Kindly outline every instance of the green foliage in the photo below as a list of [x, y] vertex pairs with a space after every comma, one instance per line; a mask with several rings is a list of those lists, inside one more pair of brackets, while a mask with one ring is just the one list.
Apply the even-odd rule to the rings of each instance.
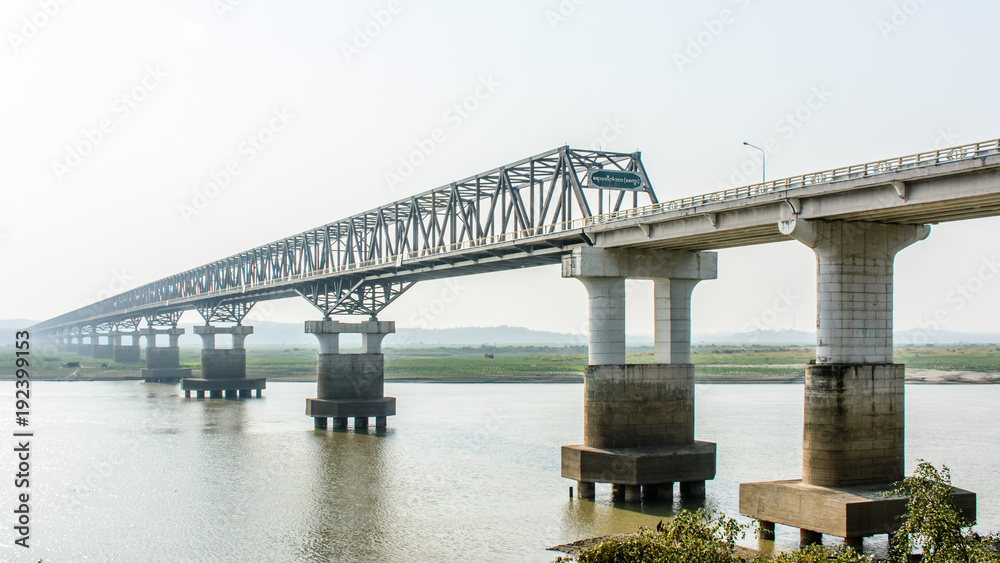
[[770, 559], [756, 559], [760, 562], [767, 561], [774, 563], [867, 563], [873, 560], [871, 555], [859, 555], [851, 547], [827, 547], [816, 545], [811, 545], [795, 551], [780, 554]]
[[908, 497], [907, 510], [902, 527], [893, 537], [892, 546], [896, 560], [906, 563], [912, 550], [919, 547], [923, 554], [922, 563], [1000, 563], [1000, 555], [993, 550], [992, 543], [997, 541], [997, 537], [982, 537], [968, 529], [975, 523], [964, 518], [953, 504], [950, 472], [945, 465], [939, 470], [921, 459], [914, 474], [906, 478], [889, 494]]
[[[953, 504], [950, 471], [944, 466], [939, 470], [922, 459], [913, 475], [905, 479], [885, 495], [908, 497], [903, 525], [892, 540], [893, 561], [910, 562], [910, 553], [919, 548], [923, 553], [922, 563], [1000, 563], [996, 545], [1000, 545], [1000, 535], [981, 536], [971, 531], [972, 522], [964, 518]], [[581, 563], [734, 563], [742, 561], [733, 551], [736, 543], [746, 528], [732, 519], [711, 511], [699, 510], [695, 512], [683, 511], [656, 532], [644, 529], [634, 536], [606, 541], [582, 552], [577, 560]], [[780, 554], [768, 559], [755, 559], [754, 563], [867, 563], [873, 561], [871, 556], [859, 555], [848, 547], [809, 546], [799, 550]], [[561, 558], [556, 561], [567, 562], [571, 559]]]
[[[641, 528], [638, 534], [624, 538], [605, 541], [581, 553], [578, 559], [580, 563], [728, 563], [739, 561], [733, 554], [733, 548], [745, 528], [732, 519], [715, 512], [700, 509], [694, 512], [683, 511], [658, 531]], [[569, 562], [569, 558], [560, 558], [556, 561]]]

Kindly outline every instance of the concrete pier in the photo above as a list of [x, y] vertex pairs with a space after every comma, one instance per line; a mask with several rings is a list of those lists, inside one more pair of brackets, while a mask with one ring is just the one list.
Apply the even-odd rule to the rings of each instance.
[[[190, 397], [191, 391], [197, 392], [198, 398], [204, 398], [206, 391], [211, 398], [250, 398], [255, 390], [258, 398], [262, 397], [262, 391], [266, 386], [266, 380], [262, 378], [248, 379], [246, 375], [246, 351], [244, 347], [245, 338], [254, 331], [252, 326], [235, 325], [230, 327], [202, 326], [195, 326], [193, 331], [203, 339], [201, 358], [201, 378], [185, 378], [180, 381], [186, 397]], [[216, 349], [214, 337], [218, 334], [232, 334], [232, 349]]]
[[[562, 446], [562, 476], [577, 481], [576, 490], [580, 498], [594, 498], [596, 483], [612, 483], [614, 499], [639, 503], [645, 490], [647, 499], [671, 500], [674, 483], [680, 483], [681, 494], [691, 497], [705, 496], [705, 481], [714, 478], [716, 469], [716, 444], [694, 440], [694, 367], [690, 363], [690, 295], [699, 280], [716, 278], [717, 254], [654, 250], [608, 250], [582, 247], [563, 259], [563, 277], [575, 277], [587, 288], [589, 311], [589, 363], [585, 371], [584, 444]], [[625, 279], [654, 279], [655, 364], [630, 365], [625, 363]]]
[[[113, 346], [111, 342], [111, 338], [110, 333], [99, 333], [95, 332], [91, 334], [92, 348], [91, 353], [93, 358], [98, 359], [112, 359], [113, 355]], [[106, 343], [101, 343], [102, 339]]]
[[[803, 475], [801, 480], [740, 484], [740, 512], [772, 528], [775, 523], [799, 527], [803, 544], [820, 542], [823, 534], [840, 536], [850, 545], [859, 545], [864, 537], [894, 531], [905, 508], [905, 499], [887, 499], [879, 494], [904, 477], [904, 365], [892, 363], [892, 310], [893, 264], [895, 253], [929, 235], [928, 226], [828, 221], [805, 221], [793, 219], [780, 223], [780, 230], [815, 250], [818, 265], [817, 350], [815, 364], [806, 367], [803, 440]], [[955, 504], [967, 515], [975, 515], [975, 494], [955, 488]]]
[[[85, 333], [80, 335], [78, 347], [76, 351], [78, 355], [85, 356], [89, 356], [93, 357], [94, 351], [94, 347], [97, 342], [97, 337], [95, 333]], [[88, 339], [86, 343], [83, 342], [84, 339]]]
[[[109, 332], [109, 337], [112, 347], [112, 360], [116, 363], [138, 363], [141, 361], [139, 340], [140, 336], [139, 331], [116, 331]], [[130, 344], [125, 345], [122, 338], [130, 338]]]
[[[179, 346], [179, 337], [186, 332], [184, 328], [160, 328], [150, 327], [139, 331], [140, 335], [146, 339], [145, 358], [145, 367], [139, 372], [145, 382], [174, 383], [186, 378], [191, 378], [193, 371], [189, 368], [181, 368], [179, 364], [180, 351]], [[168, 339], [167, 346], [157, 346], [157, 335], [165, 335]]]
[[[313, 334], [319, 341], [320, 349], [317, 359], [317, 398], [307, 398], [306, 415], [314, 417], [314, 428], [326, 429], [328, 418], [334, 418], [334, 429], [347, 429], [348, 419], [353, 417], [355, 429], [367, 429], [370, 417], [376, 418], [376, 428], [386, 428], [386, 417], [395, 414], [395, 397], [384, 397], [384, 357], [381, 351], [381, 343], [385, 336], [395, 331], [395, 324], [391, 321], [369, 321], [357, 323], [344, 323], [337, 321], [305, 321], [305, 332]], [[339, 336], [345, 333], [361, 333], [363, 353], [351, 354], [341, 354], [339, 347]]]

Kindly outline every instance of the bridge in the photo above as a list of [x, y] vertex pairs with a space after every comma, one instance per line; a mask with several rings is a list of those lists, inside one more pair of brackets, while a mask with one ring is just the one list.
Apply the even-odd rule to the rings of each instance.
[[[904, 366], [892, 362], [892, 262], [896, 253], [930, 234], [929, 224], [1000, 215], [1000, 139], [821, 171], [672, 201], [658, 201], [639, 154], [559, 148], [138, 287], [35, 325], [33, 330], [72, 350], [120, 361], [139, 360], [139, 337], [146, 337], [146, 381], [181, 381], [186, 396], [259, 396], [265, 381], [246, 378], [244, 341], [253, 329], [241, 323], [256, 302], [298, 296], [307, 299], [323, 317], [304, 325], [319, 341], [317, 398], [307, 400], [306, 412], [320, 429], [333, 417], [335, 427], [366, 427], [371, 416], [379, 427], [395, 412], [395, 398], [383, 396], [382, 338], [395, 330], [394, 322], [377, 320], [380, 312], [420, 280], [562, 263], [562, 276], [578, 278], [589, 292], [589, 363], [585, 372], [584, 444], [562, 447], [562, 475], [577, 482], [577, 495], [593, 498], [595, 483], [611, 483], [615, 495], [626, 501], [672, 497], [675, 482], [683, 495], [699, 497], [715, 474], [716, 444], [694, 439], [694, 369], [690, 362], [690, 296], [696, 283], [717, 276], [717, 249], [795, 239], [816, 251], [818, 266], [817, 355], [807, 368], [802, 480], [741, 484], [740, 512], [758, 519], [766, 536], [779, 523], [800, 528], [803, 542], [818, 541], [825, 532], [859, 546], [863, 537], [893, 530], [903, 502], [877, 495], [903, 476]], [[654, 365], [625, 364], [624, 283], [628, 277], [654, 280]], [[178, 320], [182, 311], [194, 309], [206, 322], [194, 330], [203, 340], [201, 379], [178, 365]], [[339, 334], [362, 333], [363, 354], [340, 354]], [[966, 515], [975, 513], [975, 494], [955, 489], [955, 500]], [[215, 334], [233, 334], [233, 349], [215, 349]], [[367, 317], [356, 324], [332, 320], [335, 314]], [[168, 335], [169, 346], [157, 347], [157, 335]]]

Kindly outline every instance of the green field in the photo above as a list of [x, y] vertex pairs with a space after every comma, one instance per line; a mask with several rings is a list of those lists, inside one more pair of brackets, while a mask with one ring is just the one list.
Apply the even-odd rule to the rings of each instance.
[[[386, 348], [386, 380], [457, 382], [580, 382], [588, 358], [584, 346], [484, 346], [480, 347], [434, 347]], [[803, 367], [814, 355], [813, 347], [804, 346], [767, 346], [733, 347], [700, 345], [692, 348], [692, 361], [696, 366], [696, 377], [703, 381], [748, 381], [769, 382], [800, 381], [803, 376]], [[895, 351], [895, 361], [913, 368], [953, 371], [1000, 372], [1000, 348], [989, 346], [941, 346], [937, 347], [900, 348]], [[97, 379], [137, 377], [142, 364], [118, 364], [54, 350], [33, 350], [30, 359], [30, 374], [36, 379]], [[310, 381], [315, 379], [316, 349], [311, 347], [294, 348], [252, 347], [248, 349], [248, 376], [278, 380]], [[628, 363], [650, 363], [654, 360], [651, 347], [629, 348]], [[199, 369], [200, 350], [196, 348], [181, 348], [182, 366]], [[14, 349], [8, 345], [3, 351], [3, 377], [10, 378], [14, 373]], [[68, 362], [80, 362], [81, 368], [62, 368]], [[483, 354], [493, 354], [494, 358], [486, 358]]]

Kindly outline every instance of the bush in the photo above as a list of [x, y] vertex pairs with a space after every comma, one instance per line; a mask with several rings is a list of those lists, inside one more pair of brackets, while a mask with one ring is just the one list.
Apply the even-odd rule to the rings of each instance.
[[[581, 563], [729, 563], [741, 561], [733, 555], [733, 547], [745, 528], [732, 519], [715, 512], [700, 509], [694, 512], [683, 511], [671, 521], [654, 531], [642, 527], [636, 535], [620, 539], [608, 540], [582, 552], [577, 560]], [[558, 558], [557, 562], [573, 561], [568, 558]]]
[[893, 537], [891, 546], [894, 553], [894, 559], [906, 563], [913, 549], [919, 547], [923, 553], [922, 563], [1000, 563], [1000, 556], [993, 547], [994, 542], [1000, 540], [998, 536], [980, 536], [970, 529], [974, 522], [964, 518], [952, 502], [952, 489], [949, 469], [944, 465], [940, 470], [920, 459], [917, 469], [912, 476], [906, 478], [888, 494], [908, 497], [906, 514], [901, 528]]
[[[886, 494], [908, 496], [907, 509], [902, 526], [892, 539], [893, 560], [905, 563], [909, 561], [909, 554], [917, 547], [923, 551], [922, 563], [1000, 563], [1000, 554], [995, 546], [1000, 544], [1000, 534], [982, 537], [969, 529], [974, 523], [963, 518], [952, 502], [952, 491], [949, 468], [938, 469], [921, 460], [916, 471]], [[744, 561], [733, 552], [736, 542], [747, 528], [717, 512], [699, 509], [694, 512], [682, 511], [673, 520], [654, 531], [643, 528], [634, 536], [606, 541], [582, 552], [578, 558], [579, 563], [735, 563]], [[772, 558], [756, 558], [753, 563], [867, 563], [873, 561], [871, 556], [858, 554], [850, 547], [809, 546], [802, 549], [777, 555]], [[556, 562], [568, 562], [573, 560], [560, 557]]]

